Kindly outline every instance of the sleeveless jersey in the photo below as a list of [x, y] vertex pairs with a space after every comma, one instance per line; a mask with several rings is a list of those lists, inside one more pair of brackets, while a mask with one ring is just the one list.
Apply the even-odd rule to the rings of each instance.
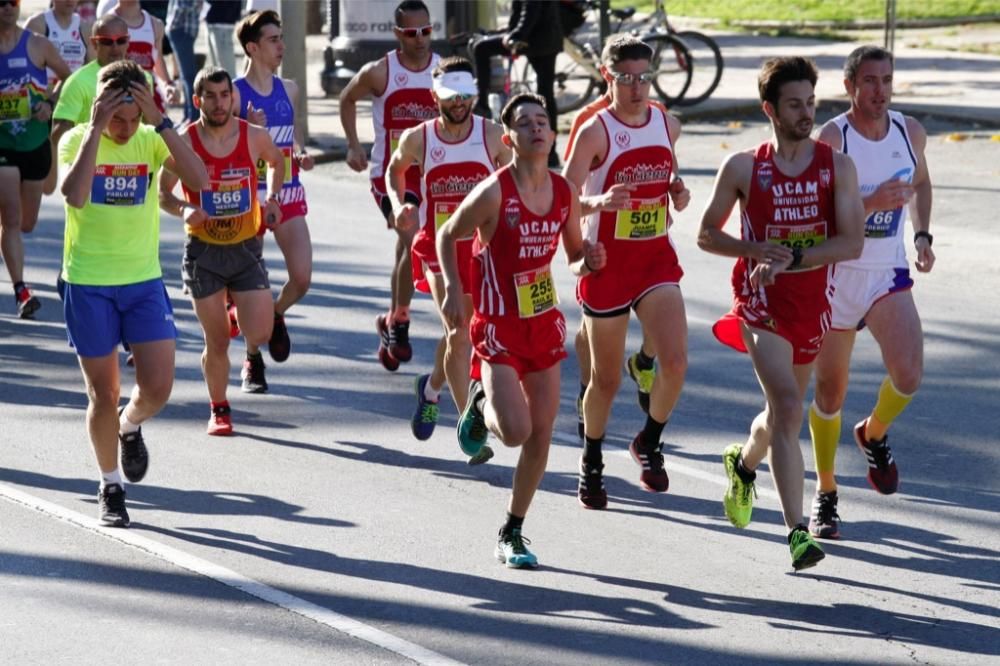
[[[815, 142], [813, 161], [802, 173], [794, 177], [785, 176], [775, 165], [773, 144], [769, 141], [760, 145], [755, 152], [750, 188], [741, 218], [743, 241], [776, 243], [789, 247], [809, 248], [818, 245], [836, 234], [834, 199], [834, 167], [832, 149], [827, 143]], [[797, 321], [829, 311], [829, 285], [834, 265], [822, 265], [779, 274], [774, 284], [757, 291], [750, 285], [750, 275], [757, 262], [741, 256], [735, 264], [732, 276], [735, 299], [744, 305], [744, 312], [751, 320], [755, 312]]]
[[200, 227], [184, 226], [188, 234], [210, 244], [236, 244], [255, 236], [260, 226], [261, 216], [257, 198], [255, 166], [250, 153], [248, 137], [248, 123], [238, 119], [239, 136], [232, 152], [224, 157], [213, 156], [204, 146], [197, 130], [198, 124], [190, 124], [185, 131], [190, 138], [193, 151], [203, 160], [209, 175], [209, 186], [206, 190], [195, 191], [182, 184], [186, 200], [206, 211], [210, 218]]
[[[81, 19], [79, 14], [74, 12], [68, 29], [61, 27], [56, 18], [54, 13], [51, 9], [44, 12], [44, 17], [46, 28], [46, 35], [49, 41], [55, 45], [61, 57], [73, 73], [84, 64], [87, 53], [86, 44], [80, 30]], [[49, 81], [53, 81], [56, 78], [52, 70], [48, 70]]]
[[522, 201], [509, 165], [495, 172], [501, 191], [501, 206], [495, 231], [488, 244], [483, 245], [477, 233], [473, 242], [473, 273], [472, 294], [476, 313], [488, 319], [526, 319], [542, 315], [558, 315], [558, 299], [551, 271], [551, 260], [558, 246], [563, 227], [568, 217], [571, 204], [571, 191], [566, 179], [549, 171], [553, 192], [552, 205], [546, 213], [538, 214], [528, 209]]
[[18, 42], [8, 54], [0, 54], [0, 149], [26, 152], [36, 148], [48, 139], [49, 132], [48, 123], [31, 119], [34, 105], [46, 97], [47, 72], [32, 61], [28, 52], [28, 43], [32, 33], [23, 29]]
[[[888, 133], [883, 139], [876, 141], [869, 140], [858, 133], [851, 125], [845, 113], [832, 120], [840, 130], [842, 138], [842, 151], [852, 158], [856, 166], [862, 198], [871, 194], [883, 183], [892, 180], [912, 182], [918, 164], [908, 135], [904, 115], [894, 111], [888, 111]], [[858, 259], [842, 262], [841, 265], [857, 268], [878, 269], [907, 267], [906, 249], [903, 235], [907, 211], [906, 205], [887, 211], [875, 211], [868, 216], [865, 223], [865, 240], [862, 254]]]
[[[284, 156], [285, 168], [285, 179], [283, 185], [282, 203], [287, 203], [288, 191], [292, 188], [301, 188], [298, 163], [293, 157], [294, 143], [294, 110], [281, 79], [273, 75], [271, 93], [265, 97], [250, 85], [249, 81], [242, 77], [233, 81], [240, 93], [240, 118], [245, 120], [247, 116], [247, 104], [252, 103], [253, 107], [264, 111], [266, 115], [266, 128], [274, 142]], [[259, 191], [266, 191], [268, 187], [267, 172], [267, 164], [263, 159], [257, 161], [257, 186]]]
[[143, 23], [137, 27], [127, 26], [130, 39], [126, 56], [138, 64], [145, 70], [152, 73], [158, 55], [152, 18], [146, 11], [142, 9]]
[[[400, 62], [398, 51], [390, 51], [385, 57], [387, 68], [387, 84], [382, 93], [373, 97], [372, 110], [375, 138], [370, 159], [370, 179], [383, 177], [390, 157], [404, 131], [425, 121], [436, 118], [439, 112], [431, 94], [432, 84], [432, 72], [440, 57], [433, 53], [427, 67], [418, 71], [408, 69]], [[412, 172], [408, 172], [408, 182], [416, 182], [420, 172], [415, 168]]]

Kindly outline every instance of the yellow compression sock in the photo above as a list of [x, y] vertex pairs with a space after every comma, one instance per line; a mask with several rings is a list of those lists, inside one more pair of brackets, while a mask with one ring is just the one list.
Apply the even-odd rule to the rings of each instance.
[[866, 435], [869, 440], [882, 440], [892, 422], [902, 413], [913, 398], [913, 394], [902, 394], [894, 385], [891, 378], [887, 376], [880, 387], [876, 404], [871, 415], [866, 424]]
[[808, 411], [810, 431], [820, 492], [830, 492], [836, 490], [835, 471], [835, 457], [841, 430], [841, 413], [839, 409], [833, 416], [821, 412], [814, 401], [810, 406]]

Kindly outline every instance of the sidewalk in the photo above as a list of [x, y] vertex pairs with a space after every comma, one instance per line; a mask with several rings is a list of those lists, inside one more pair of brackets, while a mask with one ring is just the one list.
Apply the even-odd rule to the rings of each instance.
[[[907, 45], [906, 33], [897, 33], [896, 63], [893, 108], [918, 116], [932, 116], [945, 120], [975, 123], [987, 128], [1000, 128], [1000, 57], [988, 55], [911, 47]], [[768, 57], [780, 55], [804, 55], [815, 59], [820, 71], [817, 93], [822, 105], [832, 108], [845, 108], [846, 102], [842, 79], [842, 66], [848, 53], [863, 42], [845, 42], [795, 37], [776, 37], [708, 31], [720, 45], [725, 61], [725, 68], [719, 87], [708, 101], [696, 107], [678, 110], [678, 115], [686, 122], [723, 119], [756, 112], [760, 105], [757, 97], [756, 78], [761, 62]], [[307, 37], [310, 145], [319, 162], [342, 160], [346, 151], [336, 98], [325, 98], [319, 83], [323, 65], [323, 51], [327, 43], [325, 35]], [[363, 143], [374, 140], [368, 103], [362, 103], [358, 110], [358, 134]], [[569, 114], [560, 117], [560, 126], [564, 131], [573, 116]], [[1000, 41], [999, 25], [994, 33]]]

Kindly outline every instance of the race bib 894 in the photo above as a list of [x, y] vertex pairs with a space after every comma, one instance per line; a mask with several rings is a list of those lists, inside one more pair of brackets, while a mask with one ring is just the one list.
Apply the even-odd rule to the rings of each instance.
[[91, 203], [96, 204], [120, 206], [140, 206], [144, 204], [149, 185], [149, 166], [145, 164], [97, 164], [95, 170], [94, 177], [92, 182]]

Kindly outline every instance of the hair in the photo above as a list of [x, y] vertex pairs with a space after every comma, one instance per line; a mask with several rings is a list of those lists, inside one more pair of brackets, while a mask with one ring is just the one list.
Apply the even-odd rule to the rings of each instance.
[[116, 14], [112, 13], [108, 13], [96, 19], [93, 25], [91, 32], [92, 36], [96, 36], [102, 31], [113, 25], [120, 24], [121, 28], [119, 32], [126, 34], [128, 33], [128, 27], [126, 22]]
[[784, 83], [807, 80], [815, 87], [818, 77], [816, 66], [812, 60], [800, 56], [773, 57], [764, 63], [758, 78], [759, 95], [762, 102], [768, 102], [777, 109], [781, 88]]
[[122, 90], [128, 92], [131, 83], [136, 82], [148, 87], [149, 83], [144, 70], [132, 60], [126, 59], [107, 64], [98, 71], [98, 89], [102, 91], [109, 88]]
[[469, 59], [459, 56], [449, 56], [451, 57], [441, 58], [431, 75], [436, 78], [446, 73], [453, 72], [467, 72], [475, 76], [475, 70], [473, 65]]
[[633, 35], [627, 34], [619, 34], [609, 39], [602, 52], [601, 59], [602, 63], [606, 65], [616, 64], [625, 60], [653, 60], [653, 51], [651, 47]]
[[267, 25], [273, 25], [281, 29], [281, 21], [277, 12], [269, 9], [252, 13], [243, 18], [237, 25], [235, 29], [235, 34], [245, 54], [249, 55], [247, 48], [248, 44], [257, 42], [260, 38], [263, 27]]
[[233, 89], [231, 76], [228, 71], [223, 68], [215, 66], [206, 66], [198, 72], [195, 78], [193, 88], [193, 94], [199, 97], [203, 95], [206, 82], [217, 83], [227, 83], [230, 91]]
[[421, 11], [425, 13], [429, 16], [430, 14], [428, 7], [422, 0], [402, 0], [397, 6], [394, 12], [394, 20], [396, 26], [401, 26], [403, 14], [407, 12], [412, 12]]
[[854, 82], [858, 70], [864, 62], [872, 60], [875, 61], [883, 61], [888, 60], [890, 65], [894, 65], [894, 56], [891, 52], [881, 47], [873, 45], [864, 45], [853, 50], [848, 56], [844, 66], [844, 79]]
[[[510, 98], [502, 110], [500, 115], [500, 119], [505, 128], [509, 129], [512, 125], [513, 117], [518, 107], [527, 104], [538, 104], [545, 110], [547, 115], [549, 114], [546, 104], [545, 99], [539, 95], [532, 93], [519, 93]], [[551, 126], [551, 117], [549, 117], [549, 122]]]

